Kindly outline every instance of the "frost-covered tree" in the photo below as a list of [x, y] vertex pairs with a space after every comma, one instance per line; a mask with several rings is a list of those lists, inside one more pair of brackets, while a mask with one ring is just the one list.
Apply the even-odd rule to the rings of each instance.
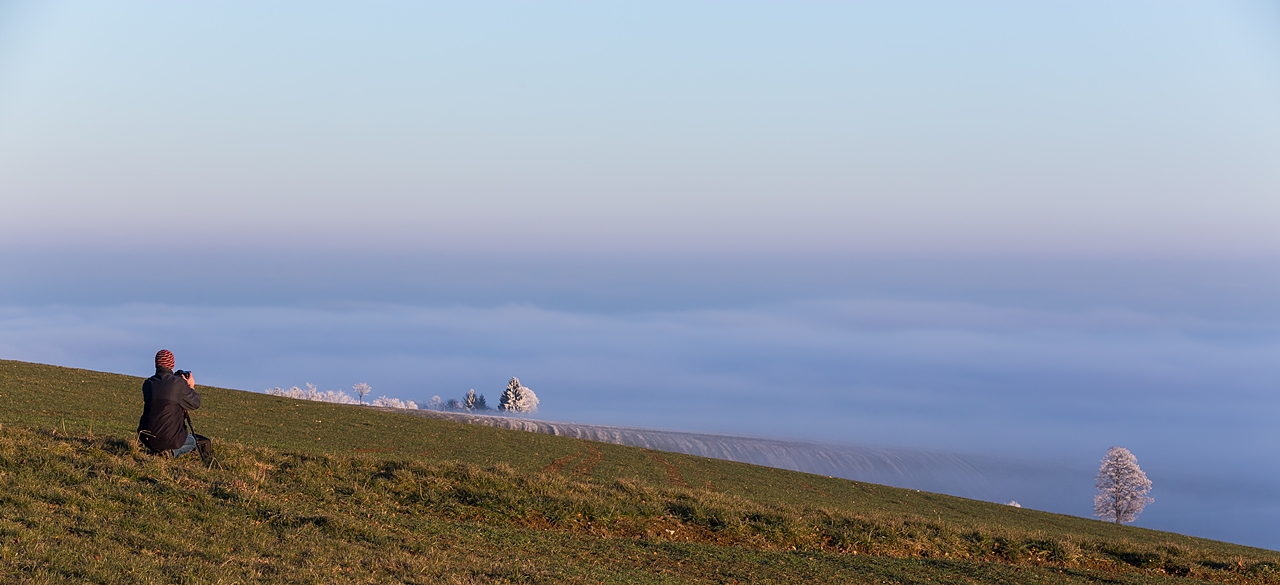
[[372, 388], [367, 383], [361, 382], [353, 385], [353, 390], [359, 398], [359, 403], [364, 405], [363, 398], [371, 392]]
[[484, 395], [481, 394], [477, 397], [474, 410], [479, 411], [486, 411], [491, 410]]
[[519, 379], [513, 377], [510, 381], [507, 388], [500, 398], [499, 410], [509, 412], [536, 412], [539, 401], [534, 392], [530, 389], [521, 385]]
[[1094, 501], [1095, 515], [1102, 519], [1122, 523], [1133, 522], [1146, 505], [1155, 500], [1147, 496], [1153, 484], [1139, 467], [1135, 456], [1125, 448], [1115, 446], [1110, 448], [1102, 461], [1096, 480], [1097, 494]]
[[435, 395], [427, 402], [426, 409], [433, 410], [440, 410], [444, 407], [440, 396]]
[[454, 411], [463, 409], [463, 405], [459, 401], [455, 399], [448, 399], [444, 409]]

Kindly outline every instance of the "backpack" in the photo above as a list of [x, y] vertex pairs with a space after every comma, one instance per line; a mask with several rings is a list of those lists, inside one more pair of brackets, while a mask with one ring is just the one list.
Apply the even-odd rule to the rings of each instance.
[[216, 460], [215, 458], [211, 439], [195, 432], [189, 415], [184, 410], [184, 419], [189, 433], [196, 438], [196, 451], [203, 462], [207, 465], [212, 465]]

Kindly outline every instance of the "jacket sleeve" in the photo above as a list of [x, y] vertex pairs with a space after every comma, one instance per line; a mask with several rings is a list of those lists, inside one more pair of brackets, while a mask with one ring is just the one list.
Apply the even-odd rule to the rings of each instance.
[[196, 410], [200, 408], [201, 404], [201, 399], [200, 395], [190, 388], [186, 387], [184, 382], [182, 389], [183, 391], [179, 401], [183, 410]]

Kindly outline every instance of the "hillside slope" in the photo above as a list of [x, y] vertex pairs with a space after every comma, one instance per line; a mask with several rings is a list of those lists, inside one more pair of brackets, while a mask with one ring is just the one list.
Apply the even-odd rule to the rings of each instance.
[[642, 583], [823, 582], [1073, 582], [1169, 583], [1199, 581], [1280, 583], [1280, 553], [946, 496], [716, 460], [445, 421], [356, 407], [298, 401], [233, 390], [202, 388], [205, 404], [195, 419], [200, 431], [219, 440], [221, 464], [209, 470], [193, 459], [170, 461], [144, 456], [131, 439], [140, 407], [139, 378], [0, 360], [0, 572], [7, 581], [130, 583], [169, 582], [591, 582]]

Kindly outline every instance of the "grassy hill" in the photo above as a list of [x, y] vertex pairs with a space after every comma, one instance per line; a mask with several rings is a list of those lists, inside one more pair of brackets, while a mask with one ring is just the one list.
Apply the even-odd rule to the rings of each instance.
[[0, 581], [32, 583], [382, 583], [1040, 583], [1280, 583], [1280, 553], [1156, 531], [952, 497], [730, 462], [405, 415], [376, 409], [299, 401], [234, 390], [200, 388], [205, 406], [194, 415], [198, 430], [216, 438], [221, 464], [208, 469], [197, 459], [162, 460], [141, 454], [132, 438], [141, 404], [139, 377], [0, 360]]

